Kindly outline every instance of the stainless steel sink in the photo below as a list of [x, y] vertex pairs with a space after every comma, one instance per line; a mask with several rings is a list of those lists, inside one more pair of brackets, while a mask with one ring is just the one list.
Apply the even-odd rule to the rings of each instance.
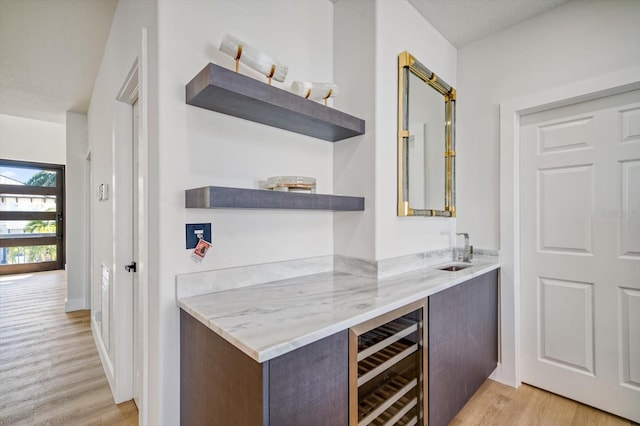
[[445, 271], [449, 271], [453, 272], [463, 270], [473, 265], [469, 264], [451, 264], [453, 265], [448, 265], [441, 267], [437, 268], [437, 269]]

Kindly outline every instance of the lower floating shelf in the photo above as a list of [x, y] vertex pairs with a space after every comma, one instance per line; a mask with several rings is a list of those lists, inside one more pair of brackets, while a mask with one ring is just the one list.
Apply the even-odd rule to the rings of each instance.
[[210, 186], [185, 190], [185, 208], [233, 208], [266, 209], [319, 210], [342, 211], [364, 211], [364, 197], [359, 197], [289, 192]]

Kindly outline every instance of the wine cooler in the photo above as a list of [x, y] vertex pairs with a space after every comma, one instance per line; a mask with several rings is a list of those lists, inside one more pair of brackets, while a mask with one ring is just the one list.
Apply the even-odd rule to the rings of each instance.
[[350, 426], [383, 425], [427, 425], [427, 353], [425, 346], [425, 322], [428, 317], [426, 304], [421, 301], [383, 315], [351, 328], [349, 333], [350, 419]]

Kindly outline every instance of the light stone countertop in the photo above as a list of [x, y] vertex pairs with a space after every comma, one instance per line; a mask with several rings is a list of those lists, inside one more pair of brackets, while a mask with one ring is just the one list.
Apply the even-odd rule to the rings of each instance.
[[256, 361], [264, 362], [398, 308], [498, 268], [500, 259], [496, 256], [475, 256], [471, 267], [455, 272], [442, 271], [431, 267], [383, 279], [373, 279], [337, 272], [322, 273], [179, 299], [178, 306]]

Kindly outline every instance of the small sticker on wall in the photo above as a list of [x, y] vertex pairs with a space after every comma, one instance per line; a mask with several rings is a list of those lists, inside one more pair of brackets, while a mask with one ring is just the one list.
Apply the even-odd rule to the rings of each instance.
[[210, 248], [211, 248], [211, 243], [208, 242], [201, 238], [196, 246], [193, 252], [191, 257], [194, 261], [198, 262], [202, 262]]

